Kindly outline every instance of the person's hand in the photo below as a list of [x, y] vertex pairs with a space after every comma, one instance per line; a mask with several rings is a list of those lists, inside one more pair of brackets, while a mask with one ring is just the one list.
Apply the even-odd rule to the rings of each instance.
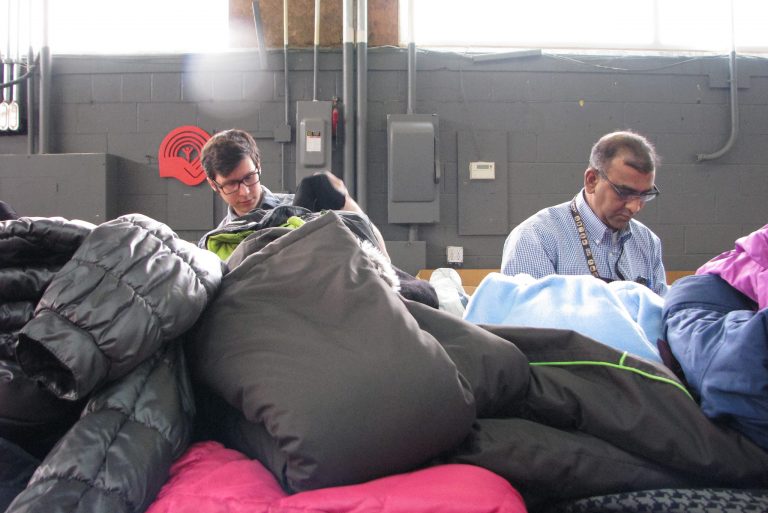
[[325, 171], [317, 174], [324, 174], [327, 176], [330, 183], [337, 191], [344, 195], [345, 199], [345, 203], [341, 210], [353, 211], [354, 212], [363, 213], [362, 210], [350, 195], [343, 181], [331, 172], [329, 171]]

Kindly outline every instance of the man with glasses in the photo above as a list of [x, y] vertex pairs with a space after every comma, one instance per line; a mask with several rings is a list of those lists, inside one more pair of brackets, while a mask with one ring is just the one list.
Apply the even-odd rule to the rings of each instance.
[[[231, 129], [215, 133], [202, 148], [200, 159], [210, 187], [216, 192], [228, 206], [227, 213], [216, 229], [222, 228], [255, 209], [271, 210], [281, 205], [292, 205], [296, 195], [287, 193], [274, 193], [261, 183], [261, 165], [260, 152], [256, 142], [250, 134], [240, 129]], [[312, 191], [312, 195], [322, 195], [327, 204], [335, 204], [334, 209], [355, 212], [367, 217], [359, 206], [349, 194], [343, 181], [327, 170], [323, 174], [328, 178], [323, 182], [324, 188], [320, 184]], [[379, 243], [379, 247], [386, 257], [386, 251], [383, 239], [378, 229], [370, 222], [370, 227]], [[198, 247], [205, 248], [206, 235], [198, 243]]]
[[584, 174], [584, 187], [572, 200], [540, 211], [513, 229], [505, 242], [500, 272], [509, 275], [525, 273], [537, 278], [552, 274], [577, 275], [590, 274], [605, 281], [626, 280], [642, 283], [662, 296], [667, 289], [660, 239], [646, 226], [633, 218], [646, 204], [661, 193], [655, 182], [655, 173], [659, 160], [653, 146], [645, 137], [630, 131], [620, 131], [607, 134], [598, 140], [592, 148], [588, 167]]

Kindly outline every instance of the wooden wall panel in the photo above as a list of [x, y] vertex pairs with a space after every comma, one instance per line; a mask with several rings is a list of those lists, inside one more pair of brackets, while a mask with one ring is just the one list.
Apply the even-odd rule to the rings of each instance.
[[[398, 45], [398, 0], [368, 0], [368, 46]], [[292, 48], [304, 48], [314, 46], [314, 0], [288, 0], [288, 46]], [[253, 18], [251, 0], [229, 0], [230, 22], [230, 45], [234, 48], [253, 48], [258, 46]], [[322, 0], [320, 6], [320, 46], [328, 49], [342, 46], [343, 4], [342, 0]], [[283, 0], [259, 0], [265, 39], [267, 48], [283, 48]]]

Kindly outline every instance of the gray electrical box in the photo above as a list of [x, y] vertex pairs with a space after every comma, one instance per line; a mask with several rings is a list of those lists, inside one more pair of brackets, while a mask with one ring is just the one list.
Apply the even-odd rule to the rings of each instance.
[[298, 101], [297, 108], [296, 181], [296, 186], [304, 178], [320, 171], [331, 170], [332, 147], [331, 142], [332, 132], [331, 119], [332, 101]]
[[438, 119], [436, 115], [408, 114], [391, 114], [387, 116], [388, 168], [388, 222], [406, 224], [439, 222], [439, 191], [440, 169], [436, 156], [438, 152], [437, 138], [438, 128]]

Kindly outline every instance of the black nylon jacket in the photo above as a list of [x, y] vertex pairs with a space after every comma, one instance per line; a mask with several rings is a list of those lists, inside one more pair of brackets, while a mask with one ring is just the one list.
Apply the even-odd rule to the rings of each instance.
[[[5, 395], [0, 403], [0, 424], [24, 407], [37, 410], [45, 400], [57, 407], [73, 407], [81, 416], [47, 453], [26, 488], [9, 507], [7, 512], [138, 512], [146, 509], [166, 479], [170, 463], [189, 445], [194, 407], [186, 368], [178, 337], [195, 322], [219, 287], [224, 267], [216, 256], [178, 238], [166, 225], [134, 213], [89, 229], [80, 239], [67, 237], [68, 223], [56, 226], [45, 220], [25, 219], [0, 223], [0, 243], [7, 241], [13, 252], [3, 253], [4, 268], [13, 267], [13, 263], [38, 261], [59, 266], [36, 301], [33, 316], [9, 337], [18, 365], [6, 371], [22, 377], [36, 396]], [[51, 262], [51, 244], [72, 249], [68, 258]], [[34, 232], [48, 230], [45, 237], [17, 236], [25, 227]], [[45, 421], [38, 421], [42, 431], [47, 427]]]

